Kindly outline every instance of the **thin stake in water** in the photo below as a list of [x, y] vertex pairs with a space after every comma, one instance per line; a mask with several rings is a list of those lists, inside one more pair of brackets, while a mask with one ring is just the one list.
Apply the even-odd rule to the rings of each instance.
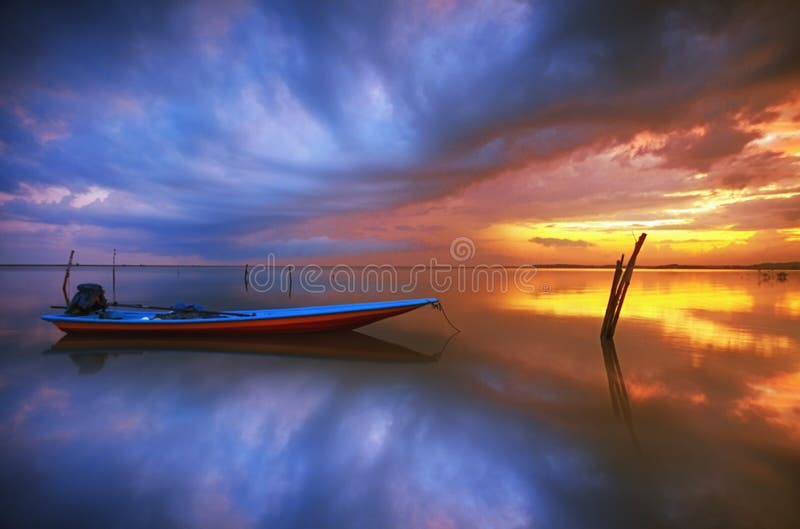
[[64, 279], [62, 285], [62, 291], [66, 305], [69, 305], [69, 298], [67, 292], [67, 287], [68, 281], [70, 274], [70, 269], [72, 265], [73, 258], [75, 251], [71, 250], [66, 269]]
[[116, 249], [113, 249], [112, 264], [112, 299], [113, 303], [116, 303]]

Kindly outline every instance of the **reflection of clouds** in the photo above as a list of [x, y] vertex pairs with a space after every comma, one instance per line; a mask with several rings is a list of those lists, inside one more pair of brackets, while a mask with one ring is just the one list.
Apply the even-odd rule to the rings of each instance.
[[670, 388], [661, 381], [655, 381], [641, 380], [635, 378], [627, 381], [627, 390], [632, 399], [638, 401], [645, 401], [653, 399], [665, 399], [667, 398], [686, 401], [692, 404], [698, 405], [707, 403], [707, 395], [702, 392], [683, 389]]
[[152, 425], [145, 414], [140, 412], [125, 415], [121, 414], [112, 418], [109, 422], [109, 432], [115, 435], [126, 436], [146, 431], [151, 429]]
[[[397, 384], [369, 377], [382, 371], [369, 368], [350, 380], [352, 366], [330, 375], [326, 364], [296, 364], [302, 368], [250, 373], [235, 367], [236, 378], [220, 380], [214, 363], [197, 370], [207, 358], [187, 360], [186, 373], [167, 369], [134, 374], [147, 358], [123, 358], [133, 370], [118, 369], [90, 378], [71, 378], [63, 391], [45, 385], [21, 407], [27, 414], [38, 413], [42, 420], [21, 422], [20, 438], [39, 438], [49, 471], [58, 476], [77, 464], [95, 464], [99, 453], [105, 470], [123, 473], [133, 491], [162, 491], [171, 516], [184, 525], [194, 527], [299, 525], [343, 516], [341, 526], [351, 526], [354, 520], [391, 527], [517, 527], [531, 524], [537, 488], [546, 488], [549, 480], [572, 482], [571, 471], [586, 475], [586, 461], [574, 457], [572, 468], [561, 464], [568, 453], [522, 425], [494, 417], [493, 410], [465, 393], [456, 413], [443, 388], [430, 389], [407, 383]], [[91, 494], [99, 484], [88, 480], [86, 494]], [[548, 515], [540, 505], [537, 514], [545, 520]], [[531, 464], [532, 459], [541, 461], [542, 470]], [[342, 376], [354, 386], [341, 386]], [[72, 437], [54, 435], [71, 430]]]
[[633, 380], [628, 380], [627, 385], [627, 391], [634, 400], [641, 401], [647, 400], [656, 397], [662, 398], [669, 393], [667, 388], [662, 382], [649, 382]]
[[336, 439], [339, 444], [337, 453], [345, 455], [352, 459], [351, 463], [360, 466], [367, 466], [373, 464], [382, 454], [384, 450], [393, 426], [394, 418], [390, 404], [386, 403], [382, 406], [362, 401], [353, 404], [349, 409], [345, 411], [337, 429], [338, 434]]
[[753, 414], [759, 417], [764, 417], [768, 421], [784, 430], [796, 439], [800, 440], [800, 371], [791, 373], [785, 373], [757, 382], [748, 384], [753, 393], [737, 401], [734, 412], [740, 416]]
[[265, 450], [271, 455], [276, 455], [283, 451], [292, 437], [330, 396], [332, 389], [330, 381], [304, 375], [300, 373], [292, 373], [279, 376], [263, 375], [256, 378], [230, 392], [214, 412], [214, 431], [228, 431], [236, 434], [239, 442], [248, 448]]
[[43, 384], [36, 389], [31, 396], [24, 400], [19, 404], [11, 422], [14, 428], [18, 428], [22, 426], [35, 414], [53, 410], [60, 411], [65, 409], [69, 404], [69, 394], [62, 390]]
[[777, 302], [775, 306], [776, 312], [780, 315], [791, 317], [796, 316], [800, 316], [800, 291], [787, 291], [782, 296]]
[[[651, 480], [630, 459], [630, 444], [613, 425], [594, 320], [492, 308], [499, 298], [516, 302], [515, 294], [468, 298], [470, 302], [450, 305], [466, 330], [436, 365], [406, 366], [231, 355], [155, 354], [115, 357], [97, 374], [79, 377], [68, 357], [36, 355], [34, 349], [3, 339], [21, 354], [0, 373], [0, 424], [9, 424], [21, 412], [20, 427], [1, 429], [0, 486], [19, 475], [34, 476], [11, 494], [17, 504], [45, 504], [40, 525], [81, 526], [76, 520], [94, 519], [131, 520], [131, 526], [240, 527], [627, 527], [692, 526], [699, 515], [713, 521], [742, 521], [742, 525], [758, 525], [750, 509], [760, 509], [776, 519], [791, 519], [781, 508], [793, 491], [792, 452], [751, 465], [785, 430], [797, 439], [797, 377], [778, 373], [796, 371], [792, 356], [718, 355], [694, 370], [676, 350], [677, 335], [651, 333], [659, 311], [683, 310], [689, 316], [739, 326], [755, 336], [760, 332], [796, 337], [780, 325], [763, 330], [755, 316], [739, 319], [742, 310], [774, 316], [772, 299], [786, 299], [785, 290], [733, 283], [739, 291], [718, 302], [724, 309], [713, 315], [715, 285], [675, 276], [699, 291], [680, 304], [679, 286], [652, 285], [637, 272], [628, 310], [642, 291], [651, 290], [656, 312], [627, 326], [619, 348], [631, 397], [636, 400], [637, 433], [655, 471]], [[142, 296], [174, 297], [173, 272], [146, 271], [135, 285]], [[193, 299], [219, 299], [229, 273], [181, 271], [207, 280]], [[596, 274], [599, 287], [589, 280], [581, 289], [602, 291], [600, 311], [608, 299], [606, 273], [569, 274], [568, 282]], [[407, 340], [420, 339], [415, 319], [391, 321]], [[738, 413], [762, 426], [767, 417], [776, 428], [744, 428], [731, 409], [736, 402]], [[592, 298], [572, 297], [578, 316], [594, 308]], [[264, 300], [230, 296], [223, 302], [231, 307]], [[25, 313], [19, 320], [34, 333], [39, 323]], [[535, 309], [547, 303], [544, 294], [531, 303]], [[729, 506], [720, 507], [719, 497], [730, 498]], [[554, 283], [553, 296], [564, 291]], [[230, 279], [240, 285], [239, 271]]]
[[179, 501], [173, 507], [175, 516], [180, 519], [184, 518], [189, 526], [203, 529], [232, 528], [238, 528], [245, 529], [254, 526], [255, 520], [252, 516], [240, 510], [234, 499], [235, 491], [221, 476], [208, 476], [194, 484], [196, 488], [190, 493], [191, 497], [187, 498], [188, 506]]
[[473, 431], [460, 431], [456, 429], [446, 436], [427, 440], [425, 445], [415, 445], [410, 466], [387, 476], [392, 509], [396, 518], [404, 521], [406, 527], [522, 527], [530, 525], [532, 518], [531, 498], [535, 492], [525, 478], [513, 468], [513, 462], [507, 460], [504, 454], [492, 454], [470, 439], [481, 435]]
[[440, 402], [441, 394], [416, 387], [395, 387], [387, 389], [371, 388], [347, 399], [338, 410], [335, 432], [325, 466], [316, 478], [333, 479], [336, 490], [331, 501], [338, 506], [356, 509], [363, 503], [371, 505], [359, 521], [366, 526], [409, 527], [520, 527], [530, 524], [531, 477], [524, 468], [517, 467], [515, 459], [522, 463], [529, 455], [508, 450], [516, 437], [525, 435], [525, 428], [492, 419], [485, 409], [452, 409], [452, 402]]

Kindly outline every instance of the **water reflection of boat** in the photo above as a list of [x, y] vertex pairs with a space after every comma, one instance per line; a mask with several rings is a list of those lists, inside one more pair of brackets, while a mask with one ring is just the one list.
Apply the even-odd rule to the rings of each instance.
[[633, 423], [630, 402], [620, 365], [615, 345], [613, 339], [601, 339], [601, 346], [603, 353], [613, 411], [616, 416], [623, 421], [630, 435], [633, 442], [638, 448], [639, 444]]
[[280, 335], [265, 337], [236, 337], [214, 340], [192, 337], [169, 337], [147, 338], [139, 336], [100, 336], [66, 335], [50, 347], [44, 354], [68, 354], [78, 367], [81, 373], [92, 373], [100, 371], [109, 356], [168, 353], [205, 353], [282, 356], [355, 361], [402, 363], [426, 363], [438, 361], [439, 356], [422, 353], [403, 346], [353, 331], [307, 335]]
[[78, 368], [79, 374], [92, 374], [101, 371], [105, 364], [106, 360], [110, 355], [101, 353], [102, 354], [91, 353], [87, 354], [70, 354], [69, 357]]

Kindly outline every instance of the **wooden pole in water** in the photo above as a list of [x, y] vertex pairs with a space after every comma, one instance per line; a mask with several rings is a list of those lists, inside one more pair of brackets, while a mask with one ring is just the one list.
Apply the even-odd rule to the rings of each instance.
[[632, 254], [622, 275], [622, 258], [617, 264], [611, 290], [610, 296], [601, 330], [601, 338], [609, 339], [613, 339], [614, 334], [629, 285], [631, 280], [637, 257], [641, 249], [646, 237], [647, 233], [642, 233], [636, 243]]
[[62, 291], [65, 301], [66, 305], [69, 305], [69, 298], [67, 292], [67, 285], [70, 274], [70, 267], [71, 269], [74, 253], [74, 248], [70, 253], [65, 273], [64, 279], [62, 285]]
[[244, 281], [245, 291], [248, 291], [249, 282], [248, 279], [248, 272], [249, 264], [245, 263], [244, 274]]
[[116, 303], [116, 250], [114, 247], [113, 251], [112, 262], [112, 298], [113, 303]]
[[610, 333], [610, 337], [613, 337], [625, 298], [631, 279], [636, 260], [646, 237], [646, 233], [642, 233], [636, 243], [633, 252], [626, 268], [625, 273], [620, 281], [621, 294], [620, 292], [617, 299], [619, 299], [613, 319], [610, 323], [610, 327], [607, 329]]
[[622, 254], [620, 258], [616, 263], [614, 276], [612, 282], [609, 298], [601, 330], [601, 336], [605, 336], [608, 326], [608, 322], [613, 318], [613, 302], [619, 280], [622, 274], [622, 268], [624, 261], [624, 254]]

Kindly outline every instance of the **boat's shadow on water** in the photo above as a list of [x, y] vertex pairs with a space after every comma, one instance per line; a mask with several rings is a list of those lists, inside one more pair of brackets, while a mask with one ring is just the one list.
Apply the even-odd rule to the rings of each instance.
[[172, 354], [177, 353], [191, 355], [207, 354], [288, 357], [337, 361], [378, 363], [421, 364], [438, 362], [452, 336], [447, 340], [442, 348], [434, 354], [425, 353], [397, 344], [354, 331], [341, 331], [301, 335], [280, 335], [253, 337], [235, 337], [223, 339], [204, 337], [155, 337], [114, 335], [110, 336], [94, 336], [66, 335], [44, 352], [45, 355], [68, 355], [77, 366], [81, 374], [90, 374], [100, 372], [109, 358], [127, 355]]

